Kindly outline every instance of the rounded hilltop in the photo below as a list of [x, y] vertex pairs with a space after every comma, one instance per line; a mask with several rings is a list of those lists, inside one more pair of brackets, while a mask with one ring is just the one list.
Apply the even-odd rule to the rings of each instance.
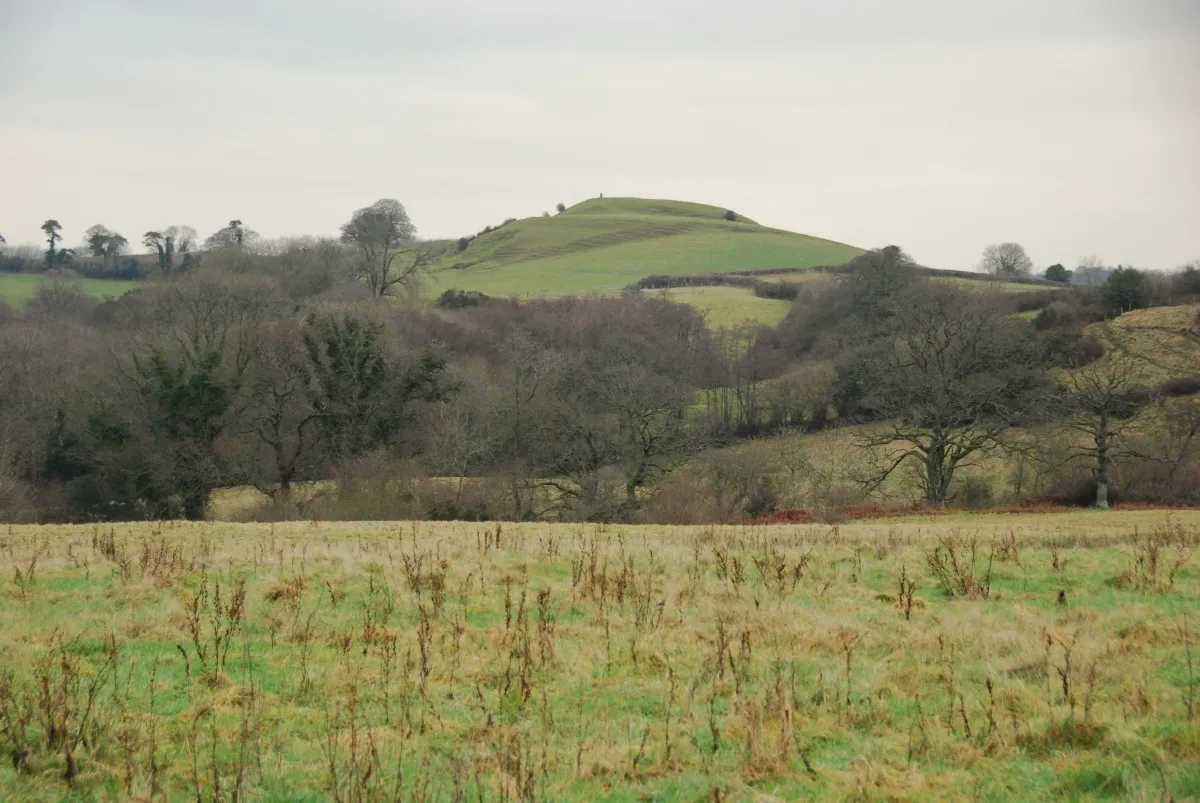
[[495, 295], [537, 295], [616, 291], [648, 275], [682, 275], [842, 264], [862, 252], [860, 248], [808, 235], [767, 227], [724, 207], [675, 200], [601, 197], [577, 203], [557, 215], [508, 220], [457, 241], [447, 241], [432, 268], [428, 292], [439, 293], [450, 286]]

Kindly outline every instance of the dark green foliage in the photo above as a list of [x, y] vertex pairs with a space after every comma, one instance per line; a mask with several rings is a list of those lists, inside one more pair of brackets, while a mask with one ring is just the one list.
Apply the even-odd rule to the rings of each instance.
[[104, 257], [108, 243], [108, 235], [99, 231], [91, 235], [88, 241], [89, 248], [93, 256], [99, 258]]
[[1064, 283], [1070, 283], [1072, 276], [1072, 271], [1060, 264], [1056, 264], [1048, 267], [1043, 275], [1047, 280]]
[[52, 267], [61, 263], [56, 247], [61, 238], [62, 225], [56, 220], [52, 219], [48, 219], [42, 224], [41, 229], [45, 234], [47, 238], [48, 248], [46, 252], [46, 265]]
[[759, 281], [754, 284], [753, 291], [756, 297], [763, 298], [789, 301], [793, 301], [800, 296], [800, 285], [788, 282], [771, 282]]
[[1152, 287], [1148, 278], [1144, 273], [1133, 268], [1120, 267], [1111, 273], [1102, 290], [1103, 297], [1109, 304], [1123, 312], [1149, 307], [1152, 296]]
[[311, 319], [302, 335], [310, 366], [310, 391], [313, 405], [320, 415], [320, 423], [329, 452], [335, 459], [361, 454], [380, 441], [386, 441], [394, 426], [383, 404], [389, 373], [381, 341], [382, 327], [349, 315], [339, 319], [330, 316]]
[[1192, 298], [1200, 297], [1200, 269], [1193, 265], [1189, 265], [1184, 270], [1173, 277], [1172, 284], [1172, 292], [1178, 296]]
[[450, 288], [440, 295], [436, 303], [440, 308], [458, 309], [477, 306], [491, 300], [489, 296], [477, 291], [465, 291], [455, 288]]
[[187, 519], [202, 519], [214, 488], [218, 487], [224, 475], [221, 457], [214, 447], [217, 439], [225, 429], [233, 395], [236, 390], [231, 381], [220, 376], [222, 354], [214, 349], [201, 352], [194, 360], [174, 359], [155, 347], [145, 360], [135, 360], [134, 367], [138, 377], [139, 393], [147, 403], [151, 415], [150, 428], [161, 448], [166, 461], [162, 474], [164, 483], [178, 500]]
[[229, 411], [231, 390], [217, 375], [221, 360], [221, 353], [213, 349], [202, 353], [195, 362], [175, 361], [155, 347], [144, 362], [135, 360], [135, 368], [140, 378], [140, 392], [158, 413], [154, 425], [156, 430], [168, 438], [193, 441], [205, 445], [211, 445], [222, 430], [222, 417]]
[[150, 231], [143, 235], [143, 243], [146, 247], [155, 249], [157, 257], [158, 266], [161, 272], [166, 273], [169, 269], [167, 253], [163, 234], [156, 231]]
[[309, 391], [328, 453], [335, 460], [358, 456], [379, 446], [388, 444], [403, 422], [407, 403], [414, 400], [436, 398], [441, 391], [438, 381], [444, 369], [444, 360], [428, 352], [406, 370], [398, 370], [389, 364], [382, 338], [383, 326], [351, 315], [341, 317], [317, 316], [310, 320], [302, 335], [309, 364]]
[[108, 408], [100, 408], [90, 413], [81, 432], [72, 431], [61, 412], [48, 446], [43, 478], [48, 481], [61, 484], [65, 505], [64, 518], [80, 521], [109, 521], [151, 518], [166, 518], [182, 513], [171, 505], [171, 491], [156, 473], [145, 450], [137, 443], [131, 426]]

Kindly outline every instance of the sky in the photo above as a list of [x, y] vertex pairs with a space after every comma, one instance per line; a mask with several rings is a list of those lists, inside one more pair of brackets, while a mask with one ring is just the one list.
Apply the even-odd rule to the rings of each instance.
[[101, 223], [137, 242], [144, 231], [184, 223], [207, 235], [235, 217], [265, 235], [334, 234], [353, 211], [385, 196], [401, 200], [424, 238], [457, 237], [510, 217], [526, 217], [602, 194], [697, 201], [735, 210], [761, 223], [869, 248], [897, 244], [936, 269], [973, 269], [990, 242], [1020, 241], [1039, 267], [1097, 254], [1108, 263], [1167, 269], [1200, 257], [1200, 4], [1194, 0], [821, 0], [504, 0], [0, 0], [0, 231], [10, 244], [39, 240], [42, 220], [57, 218], [71, 244], [92, 224]]

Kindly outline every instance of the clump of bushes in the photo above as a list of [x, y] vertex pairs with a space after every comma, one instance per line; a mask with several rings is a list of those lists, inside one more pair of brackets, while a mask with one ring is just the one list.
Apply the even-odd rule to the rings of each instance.
[[1178, 377], [1166, 380], [1162, 382], [1159, 388], [1160, 392], [1166, 396], [1188, 396], [1200, 393], [1200, 375], [1193, 375], [1184, 377]]
[[491, 297], [478, 291], [466, 291], [451, 287], [439, 296], [437, 303], [440, 308], [457, 309], [478, 306], [491, 300]]
[[967, 477], [960, 482], [956, 499], [967, 508], [978, 510], [989, 508], [994, 504], [995, 498], [994, 490], [991, 484], [985, 477]]
[[720, 286], [738, 287], [749, 289], [759, 298], [793, 301], [799, 297], [801, 287], [798, 283], [786, 282], [768, 282], [751, 276], [731, 274], [694, 274], [678, 276], [660, 275], [647, 276], [631, 287], [636, 290], [665, 289], [677, 287]]

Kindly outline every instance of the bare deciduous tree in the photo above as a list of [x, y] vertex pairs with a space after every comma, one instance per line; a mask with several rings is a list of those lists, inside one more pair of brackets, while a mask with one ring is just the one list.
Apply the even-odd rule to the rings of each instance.
[[510, 334], [502, 346], [503, 363], [498, 370], [498, 390], [493, 416], [497, 433], [496, 455], [500, 461], [500, 469], [505, 476], [513, 518], [519, 521], [530, 517], [534, 514], [532, 486], [535, 477], [530, 454], [540, 443], [547, 426], [547, 417], [543, 403], [549, 395], [552, 385], [563, 369], [563, 361], [560, 355], [539, 343], [526, 332], [518, 330]]
[[1141, 381], [1141, 372], [1135, 362], [1116, 354], [1108, 358], [1088, 365], [1067, 374], [1057, 396], [1052, 402], [1052, 410], [1065, 428], [1084, 437], [1084, 441], [1070, 447], [1071, 458], [1090, 462], [1096, 482], [1095, 507], [1107, 510], [1111, 467], [1115, 462], [1140, 455], [1131, 445], [1128, 438], [1130, 427], [1153, 403], [1155, 396]]
[[1104, 262], [1099, 256], [1092, 255], [1081, 257], [1074, 273], [1077, 278], [1078, 283], [1089, 286], [1098, 286], [1104, 284], [1109, 271]]
[[1029, 276], [1033, 267], [1033, 263], [1022, 245], [1014, 242], [1003, 243], [990, 245], [984, 250], [979, 266], [980, 270], [991, 275], [1001, 277], [1020, 277]]
[[14, 449], [7, 429], [0, 426], [0, 521], [8, 522], [21, 521], [29, 511], [29, 497], [28, 488], [17, 478], [14, 466]]
[[234, 248], [239, 249], [252, 246], [261, 239], [260, 235], [255, 231], [246, 227], [240, 220], [232, 220], [229, 224], [208, 237], [205, 241], [203, 246], [205, 250], [213, 250], [225, 248]]
[[1028, 322], [1013, 318], [991, 293], [964, 292], [952, 287], [926, 285], [898, 297], [894, 332], [864, 357], [867, 402], [887, 422], [862, 437], [861, 444], [882, 451], [883, 461], [863, 482], [872, 491], [904, 464], [915, 465], [928, 503], [939, 506], [946, 504], [955, 472], [974, 457], [1004, 446], [1011, 429], [1033, 408], [1039, 365]]
[[681, 312], [673, 321], [661, 301], [621, 300], [601, 312], [602, 318], [578, 321], [581, 350], [556, 380], [552, 441], [546, 444], [551, 458], [546, 465], [566, 481], [550, 481], [563, 497], [578, 502], [583, 516], [629, 515], [636, 508], [643, 490], [675, 468], [700, 447], [700, 440], [686, 418], [694, 399], [696, 366], [701, 350], [710, 344], [701, 316], [692, 311]]
[[290, 322], [281, 322], [262, 329], [253, 345], [254, 353], [253, 367], [248, 384], [248, 406], [245, 431], [264, 445], [270, 454], [266, 464], [252, 458], [244, 471], [247, 481], [263, 494], [282, 501], [290, 500], [294, 479], [310, 472], [319, 462], [317, 451], [324, 434], [320, 426], [320, 414], [313, 402], [307, 353], [298, 326]]
[[284, 290], [292, 297], [301, 298], [317, 295], [328, 291], [353, 277], [353, 254], [347, 246], [333, 238], [302, 237], [277, 241], [270, 246], [277, 257], [280, 270], [280, 280]]
[[403, 285], [416, 279], [430, 259], [429, 252], [415, 246], [416, 229], [402, 204], [394, 199], [381, 199], [370, 206], [357, 210], [352, 217], [341, 229], [341, 240], [355, 250], [359, 275], [368, 285], [374, 297], [380, 298], [391, 294], [397, 285]]

